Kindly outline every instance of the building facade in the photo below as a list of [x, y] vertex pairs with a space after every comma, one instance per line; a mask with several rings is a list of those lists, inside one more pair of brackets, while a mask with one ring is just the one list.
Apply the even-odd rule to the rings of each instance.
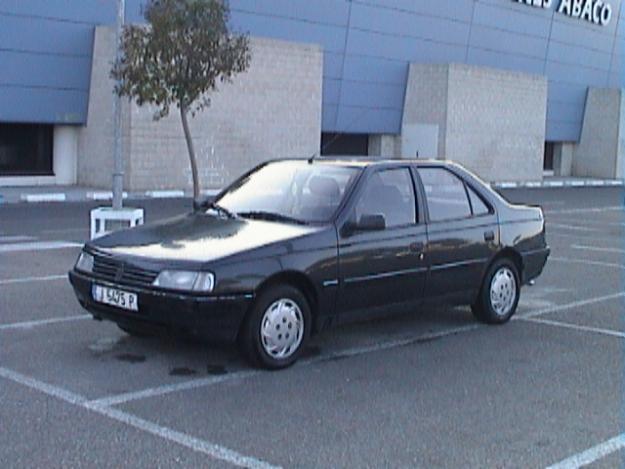
[[[203, 187], [219, 188], [256, 163], [274, 157], [307, 157], [317, 152], [456, 159], [490, 181], [540, 180], [546, 170], [562, 175], [622, 178], [622, 161], [625, 154], [624, 66], [625, 13], [619, 0], [230, 0], [233, 28], [251, 35], [253, 56], [251, 69], [214, 95], [212, 106], [193, 119], [193, 133], [199, 153]], [[115, 53], [112, 27], [116, 16], [116, 0], [0, 0], [0, 185], [39, 184], [78, 184], [109, 188], [112, 170], [113, 98], [109, 69]], [[125, 103], [123, 109], [123, 148], [127, 189], [187, 189], [190, 179], [182, 131], [176, 115], [154, 123], [152, 110]], [[141, 22], [141, 0], [127, 0], [127, 22]]]

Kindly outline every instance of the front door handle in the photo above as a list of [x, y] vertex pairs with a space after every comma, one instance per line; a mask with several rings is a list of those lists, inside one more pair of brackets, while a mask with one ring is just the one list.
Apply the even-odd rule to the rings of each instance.
[[484, 233], [484, 239], [486, 242], [490, 242], [494, 241], [495, 237], [494, 231], [489, 230]]
[[414, 242], [410, 244], [410, 251], [414, 252], [419, 253], [423, 252], [424, 248], [424, 243], [420, 242]]

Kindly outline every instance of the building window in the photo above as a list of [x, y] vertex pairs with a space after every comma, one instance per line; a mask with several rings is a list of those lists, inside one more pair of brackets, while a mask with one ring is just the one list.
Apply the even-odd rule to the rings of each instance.
[[53, 175], [52, 157], [53, 149], [53, 126], [49, 125], [29, 124], [18, 124], [0, 123], [0, 176]]
[[326, 156], [338, 155], [339, 156], [364, 156], [368, 155], [368, 142], [369, 138], [368, 134], [329, 133], [322, 133], [321, 138], [321, 155]]
[[555, 142], [546, 142], [544, 152], [544, 165], [543, 167], [544, 171], [554, 171], [554, 152]]

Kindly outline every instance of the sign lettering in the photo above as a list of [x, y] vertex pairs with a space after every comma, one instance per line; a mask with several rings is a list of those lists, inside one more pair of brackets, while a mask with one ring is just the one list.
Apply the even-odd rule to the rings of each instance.
[[[606, 26], [610, 23], [612, 16], [612, 8], [610, 4], [600, 0], [560, 0], [557, 12], [571, 17], [589, 22], [598, 25]], [[513, 0], [516, 2], [526, 4], [530, 6], [546, 9], [550, 9], [556, 0]]]

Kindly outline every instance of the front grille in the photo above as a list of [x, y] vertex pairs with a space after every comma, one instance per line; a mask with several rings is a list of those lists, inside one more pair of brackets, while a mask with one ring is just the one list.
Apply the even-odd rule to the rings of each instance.
[[113, 258], [99, 255], [94, 255], [94, 261], [93, 274], [99, 278], [119, 284], [142, 286], [147, 286], [151, 285], [158, 275], [158, 271], [143, 269], [125, 262], [120, 261]]

